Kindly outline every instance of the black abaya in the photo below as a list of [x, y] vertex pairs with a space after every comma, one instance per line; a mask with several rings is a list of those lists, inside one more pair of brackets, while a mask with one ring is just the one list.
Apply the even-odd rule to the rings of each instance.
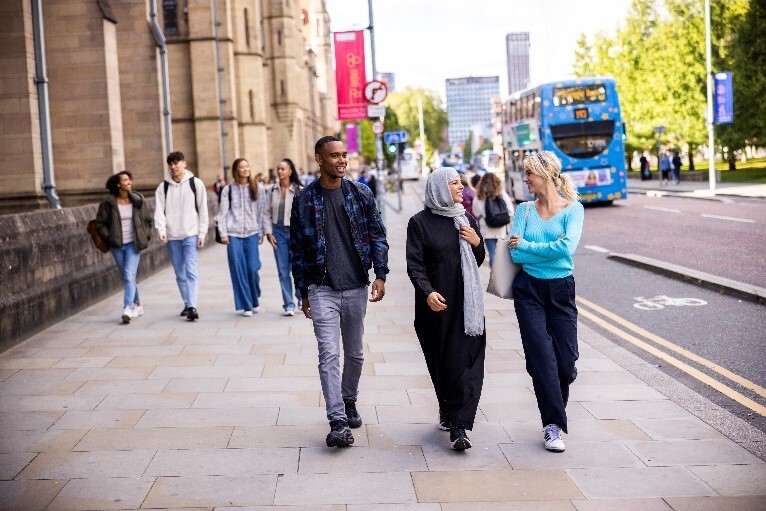
[[[407, 272], [415, 288], [415, 328], [439, 402], [440, 419], [457, 427], [472, 429], [483, 385], [486, 331], [478, 336], [468, 336], [464, 330], [464, 290], [459, 243], [459, 235], [452, 218], [436, 215], [425, 209], [412, 217], [408, 223], [406, 247]], [[436, 290], [446, 301], [447, 309], [440, 312], [433, 312], [427, 304], [427, 296]], [[478, 246], [472, 250], [477, 265], [481, 265], [485, 257], [483, 238]], [[479, 234], [479, 228], [469, 215], [470, 226]]]

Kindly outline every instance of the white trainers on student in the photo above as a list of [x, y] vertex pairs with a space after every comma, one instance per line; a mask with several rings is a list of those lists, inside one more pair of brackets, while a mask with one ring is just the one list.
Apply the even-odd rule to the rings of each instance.
[[142, 316], [144, 313], [144, 309], [142, 305], [140, 304], [134, 304], [132, 309], [133, 317], [136, 318]]
[[253, 315], [253, 311], [251, 310], [243, 310], [242, 315], [242, 316], [247, 317], [252, 317]]
[[295, 313], [294, 309], [288, 309], [283, 312], [283, 316], [290, 317], [294, 316], [295, 314]]
[[126, 324], [130, 323], [131, 319], [134, 317], [133, 314], [133, 310], [129, 307], [125, 307], [123, 310], [122, 316], [121, 317], [122, 323]]
[[263, 307], [261, 306], [256, 306], [258, 307], [254, 307], [252, 310], [253, 313], [259, 313], [263, 311]]
[[565, 445], [561, 437], [561, 430], [559, 426], [555, 424], [549, 424], [543, 428], [545, 449], [552, 452], [565, 452]]

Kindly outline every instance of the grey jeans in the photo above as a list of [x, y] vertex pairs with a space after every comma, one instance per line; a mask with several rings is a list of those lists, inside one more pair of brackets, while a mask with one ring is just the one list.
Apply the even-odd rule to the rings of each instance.
[[[328, 420], [347, 419], [345, 412], [344, 399], [356, 399], [363, 363], [363, 344], [364, 322], [367, 305], [367, 286], [345, 291], [336, 291], [327, 286], [310, 285], [308, 289], [308, 297], [310, 305], [314, 331], [318, 342], [319, 358], [318, 368], [325, 401]], [[342, 377], [340, 371], [340, 339], [343, 343], [344, 363]]]

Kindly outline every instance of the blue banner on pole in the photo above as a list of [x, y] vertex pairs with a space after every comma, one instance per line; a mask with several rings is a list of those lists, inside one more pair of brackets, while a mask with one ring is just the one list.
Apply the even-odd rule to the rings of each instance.
[[734, 117], [732, 76], [731, 72], [719, 72], [714, 74], [714, 103], [713, 107], [714, 117], [714, 124], [729, 124], [733, 123]]

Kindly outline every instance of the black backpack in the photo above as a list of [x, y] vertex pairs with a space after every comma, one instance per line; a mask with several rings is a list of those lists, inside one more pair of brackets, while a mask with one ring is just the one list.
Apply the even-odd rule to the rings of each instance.
[[485, 221], [488, 227], [501, 227], [510, 223], [510, 214], [505, 201], [501, 195], [494, 198], [488, 197], [485, 202]]

